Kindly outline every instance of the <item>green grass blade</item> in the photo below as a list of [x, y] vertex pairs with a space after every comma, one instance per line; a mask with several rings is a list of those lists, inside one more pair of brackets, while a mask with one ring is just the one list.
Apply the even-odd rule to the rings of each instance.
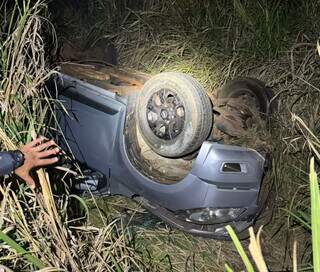
[[6, 234], [4, 232], [0, 231], [0, 240], [2, 240], [11, 247], [19, 254], [24, 255], [24, 256], [30, 263], [34, 265], [38, 268], [40, 269], [45, 268], [45, 264], [39, 259], [38, 258], [33, 256], [29, 253], [17, 243]]
[[310, 209], [308, 209], [308, 212], [300, 211], [298, 211], [298, 217], [299, 215], [302, 219], [303, 220], [309, 225], [310, 225], [310, 229], [311, 227], [311, 220], [310, 213]]
[[225, 271], [228, 272], [233, 272], [233, 269], [227, 264], [225, 264]]
[[317, 178], [317, 175], [314, 168], [314, 158], [312, 158], [310, 162], [310, 183], [311, 205], [311, 218], [312, 234], [312, 238], [313, 260], [313, 267], [315, 272], [320, 272], [320, 199], [319, 186]]
[[311, 229], [311, 224], [303, 219], [301, 215], [300, 217], [300, 211], [298, 216], [297, 214], [296, 214], [286, 209], [282, 209], [285, 211], [294, 219], [299, 222], [299, 223], [310, 231]]
[[236, 234], [230, 225], [229, 224], [226, 228], [237, 250], [248, 272], [254, 272], [254, 269], [251, 263], [242, 246]]
[[123, 272], [123, 271], [120, 267], [117, 261], [111, 253], [110, 257], [111, 255], [111, 259], [115, 267], [116, 271], [117, 272]]
[[77, 195], [73, 194], [72, 194], [68, 196], [70, 197], [68, 198], [73, 198], [77, 200], [78, 202], [79, 200], [79, 202], [84, 209], [85, 211], [85, 218], [86, 216], [88, 220], [89, 218], [90, 212], [88, 207], [84, 199]]

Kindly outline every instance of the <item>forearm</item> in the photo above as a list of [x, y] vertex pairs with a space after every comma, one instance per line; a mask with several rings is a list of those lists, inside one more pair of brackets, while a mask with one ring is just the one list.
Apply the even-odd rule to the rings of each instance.
[[0, 176], [8, 175], [9, 174], [13, 172], [16, 168], [17, 164], [14, 158], [13, 153], [9, 151], [10, 152], [0, 152]]

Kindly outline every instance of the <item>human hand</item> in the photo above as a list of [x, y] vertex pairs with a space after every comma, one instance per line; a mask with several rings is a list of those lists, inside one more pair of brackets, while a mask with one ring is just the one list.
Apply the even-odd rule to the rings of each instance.
[[[24, 155], [24, 164], [15, 170], [15, 174], [25, 181], [30, 188], [35, 189], [35, 183], [33, 179], [30, 175], [30, 172], [33, 168], [52, 164], [58, 161], [58, 157], [47, 158], [50, 156], [57, 155], [60, 151], [55, 142], [52, 140], [44, 142], [47, 139], [42, 136], [23, 146], [19, 149]], [[48, 150], [46, 149], [53, 146], [57, 147]]]

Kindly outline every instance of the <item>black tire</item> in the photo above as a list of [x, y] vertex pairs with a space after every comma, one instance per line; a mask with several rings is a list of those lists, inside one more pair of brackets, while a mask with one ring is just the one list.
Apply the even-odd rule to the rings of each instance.
[[273, 109], [270, 104], [270, 101], [274, 95], [272, 89], [266, 86], [265, 83], [257, 79], [247, 77], [249, 78], [242, 78], [233, 80], [229, 82], [219, 89], [217, 93], [217, 99], [226, 98], [236, 98], [244, 94], [248, 94], [254, 99], [256, 108], [261, 114], [262, 119], [266, 119]]
[[212, 106], [210, 100], [202, 86], [192, 77], [182, 73], [172, 72], [167, 72], [156, 75], [146, 82], [140, 95], [138, 104], [136, 110], [139, 127], [142, 136], [151, 149], [158, 154], [165, 157], [181, 157], [198, 149], [202, 143], [209, 135], [212, 125]]

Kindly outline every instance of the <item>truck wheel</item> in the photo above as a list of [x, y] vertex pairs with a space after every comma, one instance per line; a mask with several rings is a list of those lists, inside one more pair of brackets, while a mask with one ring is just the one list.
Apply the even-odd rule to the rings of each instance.
[[224, 85], [221, 89], [218, 90], [217, 95], [217, 99], [232, 98], [240, 98], [250, 107], [254, 107], [260, 112], [263, 119], [266, 119], [268, 115], [273, 111], [270, 105], [270, 101], [274, 94], [273, 93], [272, 89], [267, 87], [263, 82], [257, 79], [247, 77], [249, 78], [242, 78], [233, 80]]
[[212, 126], [212, 106], [210, 100], [202, 86], [192, 77], [182, 73], [172, 72], [166, 72], [154, 76], [145, 83], [137, 104], [136, 113], [141, 134], [143, 138], [153, 151], [165, 157], [180, 157], [190, 153], [199, 148], [203, 141], [205, 141], [209, 134]]

